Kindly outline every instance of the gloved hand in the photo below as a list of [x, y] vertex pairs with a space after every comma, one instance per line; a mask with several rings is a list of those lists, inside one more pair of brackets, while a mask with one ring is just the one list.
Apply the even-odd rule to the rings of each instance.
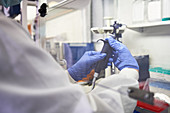
[[111, 62], [113, 62], [116, 67], [120, 70], [124, 69], [125, 68], [131, 68], [139, 70], [139, 68], [138, 64], [136, 60], [131, 54], [127, 47], [121, 43], [114, 39], [112, 38], [114, 37], [108, 37], [110, 38], [106, 38], [106, 41], [107, 39], [110, 45], [113, 49], [113, 57], [108, 60]]
[[94, 51], [87, 51], [89, 52], [85, 52], [85, 53], [80, 59], [78, 62], [68, 69], [69, 74], [71, 75], [73, 79], [77, 81], [82, 79], [82, 78], [86, 77], [87, 73], [88, 75], [93, 68], [94, 70], [95, 65], [97, 62], [98, 61], [103, 59], [106, 55], [105, 53], [102, 53]]

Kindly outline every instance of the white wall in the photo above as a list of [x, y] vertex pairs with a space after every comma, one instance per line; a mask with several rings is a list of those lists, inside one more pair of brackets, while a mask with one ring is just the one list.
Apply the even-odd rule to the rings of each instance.
[[[126, 30], [123, 35], [123, 42], [130, 50], [134, 55], [136, 55], [148, 53], [150, 56], [150, 65], [154, 66], [169, 67], [170, 69], [170, 26], [162, 26], [160, 27], [156, 27], [146, 28], [145, 27], [144, 32], [138, 32], [133, 30], [127, 29]], [[128, 25], [132, 24], [132, 4], [133, 0], [118, 0], [118, 18], [121, 22], [122, 21]]]
[[52, 37], [56, 37], [58, 41], [73, 42], [89, 42], [91, 41], [90, 34], [90, 19], [88, 15], [90, 15], [89, 12], [89, 4], [86, 9], [78, 10], [54, 19], [50, 20], [46, 22], [46, 38]]
[[80, 40], [81, 42], [82, 36], [82, 26], [81, 11], [76, 11], [72, 13], [70, 13], [68, 14], [57, 18], [46, 22], [46, 37], [53, 37], [60, 36], [65, 36], [60, 38], [66, 38], [63, 40], [75, 40], [79, 42]]

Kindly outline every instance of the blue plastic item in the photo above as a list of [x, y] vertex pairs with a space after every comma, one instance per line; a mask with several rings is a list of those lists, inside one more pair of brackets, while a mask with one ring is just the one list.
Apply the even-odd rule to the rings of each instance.
[[159, 81], [153, 81], [149, 83], [149, 85], [155, 87], [163, 89], [170, 90], [170, 82], [166, 82], [162, 81], [163, 82]]

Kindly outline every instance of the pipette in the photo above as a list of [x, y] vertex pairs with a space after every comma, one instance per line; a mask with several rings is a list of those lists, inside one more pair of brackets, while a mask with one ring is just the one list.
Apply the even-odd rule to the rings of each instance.
[[110, 56], [111, 58], [112, 52], [113, 50], [109, 44], [109, 42], [105, 40], [99, 39], [102, 40], [104, 43], [104, 45], [102, 49], [101, 53], [106, 53], [106, 57], [104, 59], [97, 62], [95, 69], [94, 77], [92, 81], [92, 90], [93, 90], [95, 86], [95, 82], [101, 70], [103, 70], [107, 67], [107, 63], [108, 63]]
[[[95, 86], [95, 82], [101, 70], [103, 70], [107, 67], [107, 63], [108, 63], [110, 57], [111, 57], [113, 49], [109, 44], [110, 43], [106, 40], [99, 39], [102, 40], [104, 43], [104, 45], [102, 49], [101, 53], [106, 53], [106, 57], [102, 60], [98, 62], [97, 63], [96, 67], [95, 68], [94, 79], [93, 77], [92, 84], [92, 90], [93, 90]], [[121, 30], [120, 29], [122, 26], [122, 24], [120, 24], [115, 21], [116, 22], [112, 25], [111, 26], [111, 27], [104, 28], [100, 31], [102, 31], [106, 32], [107, 34], [111, 36], [115, 39], [119, 41], [119, 38], [123, 37], [122, 36], [121, 34], [123, 33], [125, 28]], [[98, 31], [99, 31], [101, 30], [99, 29], [92, 29], [93, 32]], [[109, 26], [111, 25], [107, 25]]]

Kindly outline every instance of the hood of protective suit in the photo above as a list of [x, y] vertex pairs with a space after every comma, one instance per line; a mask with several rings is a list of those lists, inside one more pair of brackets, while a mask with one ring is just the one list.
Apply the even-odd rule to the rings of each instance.
[[0, 0], [0, 5], [2, 5], [7, 8], [8, 7], [19, 4], [22, 0]]
[[[36, 47], [31, 39], [29, 34], [24, 30], [23, 30], [22, 26], [13, 20], [11, 20], [4, 16], [0, 12], [0, 113], [57, 113], [55, 112], [62, 113], [76, 113], [80, 112], [87, 113], [91, 113], [91, 109], [85, 94], [79, 85], [75, 85], [70, 83], [68, 77], [66, 73], [58, 63], [56, 63], [54, 59], [50, 55], [40, 48]], [[80, 110], [85, 109], [82, 111]]]

